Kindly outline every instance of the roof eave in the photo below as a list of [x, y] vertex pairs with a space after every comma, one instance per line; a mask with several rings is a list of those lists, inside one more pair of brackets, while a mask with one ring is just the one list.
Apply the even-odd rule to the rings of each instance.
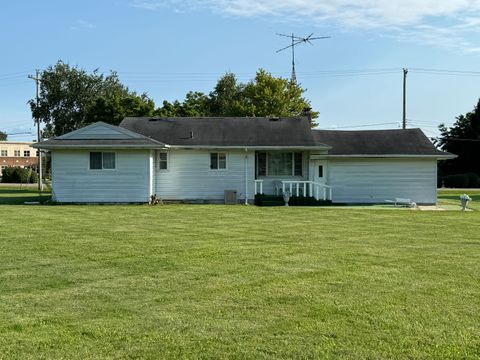
[[255, 146], [247, 145], [233, 145], [229, 146], [221, 145], [169, 145], [169, 148], [174, 149], [241, 149], [264, 150], [278, 150], [289, 149], [312, 150], [329, 150], [332, 148], [329, 146], [308, 146], [300, 145], [278, 146], [271, 146], [253, 145]]
[[53, 145], [44, 144], [39, 143], [32, 147], [45, 150], [72, 149], [153, 149], [151, 150], [160, 149], [166, 149], [170, 147], [167, 145], [158, 145], [154, 144], [150, 145], [99, 145], [101, 144], [95, 145], [61, 145], [63, 144]]
[[446, 155], [438, 154], [352, 154], [330, 155], [326, 154], [325, 157], [332, 158], [432, 158], [441, 160], [452, 159], [458, 156], [451, 154], [444, 154]]

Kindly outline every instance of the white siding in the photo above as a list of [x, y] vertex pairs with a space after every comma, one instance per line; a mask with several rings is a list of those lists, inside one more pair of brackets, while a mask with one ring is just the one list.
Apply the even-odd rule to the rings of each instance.
[[328, 185], [333, 186], [333, 202], [340, 203], [383, 203], [386, 199], [401, 198], [407, 198], [417, 203], [426, 204], [436, 204], [436, 159], [363, 159], [335, 160], [329, 159], [328, 164]]
[[[210, 200], [223, 201], [224, 197], [224, 190], [236, 190], [238, 199], [245, 199], [245, 151], [201, 150], [170, 150], [168, 156], [168, 170], [158, 170], [158, 156], [155, 160], [155, 192], [159, 198], [169, 200]], [[210, 152], [227, 152], [227, 170], [210, 170]], [[247, 170], [248, 199], [253, 199], [254, 163], [254, 152], [249, 150]]]
[[150, 193], [149, 188], [149, 172], [150, 150], [113, 150], [116, 154], [116, 170], [89, 170], [89, 150], [57, 150], [52, 153], [52, 186], [55, 200], [61, 202], [148, 202]]

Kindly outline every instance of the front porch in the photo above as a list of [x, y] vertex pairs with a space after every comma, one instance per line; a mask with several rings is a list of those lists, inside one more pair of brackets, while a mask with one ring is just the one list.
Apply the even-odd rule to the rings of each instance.
[[254, 195], [281, 196], [288, 192], [292, 197], [301, 198], [311, 198], [317, 201], [332, 201], [332, 187], [327, 184], [328, 162], [319, 157], [318, 152], [294, 150], [286, 151], [276, 151], [256, 151], [255, 156], [255, 166]]
[[[332, 187], [323, 183], [307, 180], [270, 180], [275, 190], [273, 194], [269, 194], [267, 195], [283, 196], [287, 191], [291, 196], [302, 197], [306, 198], [310, 197], [316, 200], [331, 201], [332, 199]], [[256, 179], [254, 182], [254, 195], [266, 195], [264, 192], [264, 182], [268, 182], [268, 179]]]

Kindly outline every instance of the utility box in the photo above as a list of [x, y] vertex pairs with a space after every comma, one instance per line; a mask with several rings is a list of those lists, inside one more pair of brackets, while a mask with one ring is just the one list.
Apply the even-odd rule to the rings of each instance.
[[237, 191], [235, 190], [225, 190], [224, 193], [224, 200], [226, 205], [236, 205], [237, 203]]

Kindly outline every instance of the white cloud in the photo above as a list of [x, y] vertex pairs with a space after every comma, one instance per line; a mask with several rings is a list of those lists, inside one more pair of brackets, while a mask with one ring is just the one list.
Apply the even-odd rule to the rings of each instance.
[[476, 12], [480, 11], [480, 0], [320, 0], [188, 0], [184, 1], [174, 0], [133, 0], [132, 6], [153, 10], [166, 6], [189, 8], [206, 8], [229, 15], [248, 17], [265, 16], [282, 16], [336, 21], [346, 25], [368, 27], [400, 26], [416, 24], [426, 17], [435, 17], [454, 16], [461, 13], [470, 14], [469, 18], [478, 21], [476, 17], [470, 16]]
[[72, 30], [88, 29], [92, 29], [96, 27], [95, 24], [92, 23], [88, 21], [82, 19], [78, 19], [70, 28]]
[[[131, 0], [132, 6], [149, 10], [156, 10], [167, 7], [182, 11], [200, 9], [204, 9], [227, 16], [246, 17], [266, 17], [279, 21], [308, 21], [315, 25], [327, 26], [336, 25], [348, 30], [383, 30], [403, 40], [408, 40], [408, 34], [416, 37], [415, 42], [448, 48], [463, 49], [468, 52], [478, 52], [478, 47], [465, 40], [469, 35], [480, 33], [480, 0], [182, 0]], [[441, 42], [442, 36], [448, 37]]]

